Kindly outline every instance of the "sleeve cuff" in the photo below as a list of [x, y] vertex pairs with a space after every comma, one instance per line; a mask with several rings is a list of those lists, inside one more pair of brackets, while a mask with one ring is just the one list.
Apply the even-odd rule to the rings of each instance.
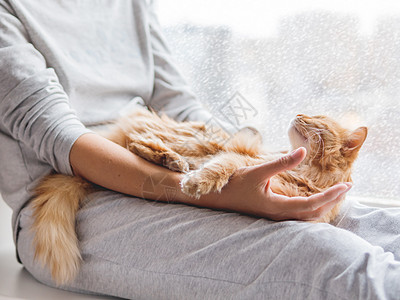
[[77, 126], [72, 126], [66, 130], [67, 134], [63, 134], [62, 138], [58, 141], [59, 147], [56, 153], [60, 156], [57, 160], [58, 164], [56, 167], [56, 171], [60, 173], [69, 175], [73, 175], [73, 171], [70, 162], [70, 152], [74, 144], [79, 137], [83, 135], [89, 133], [93, 132], [89, 129], [88, 129], [83, 126]]

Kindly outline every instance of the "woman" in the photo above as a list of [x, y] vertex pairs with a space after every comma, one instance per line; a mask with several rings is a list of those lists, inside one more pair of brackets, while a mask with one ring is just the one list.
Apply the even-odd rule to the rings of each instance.
[[[163, 183], [173, 190], [173, 201], [203, 207], [243, 213], [276, 220], [294, 219], [307, 220], [318, 218], [331, 209], [352, 185], [340, 183], [323, 193], [306, 198], [274, 195], [269, 189], [254, 189], [255, 183], [266, 183], [273, 174], [292, 168], [301, 162], [306, 152], [301, 148], [280, 160], [259, 166], [241, 169], [220, 194], [211, 194], [196, 200], [181, 194], [179, 184], [181, 175], [152, 164], [93, 133], [91, 128], [110, 122], [130, 109], [139, 97], [145, 104], [178, 120], [209, 120], [212, 116], [198, 103], [175, 67], [162, 35], [151, 4], [143, 0], [55, 1], [0, 0], [0, 158], [1, 162], [0, 189], [4, 199], [13, 209], [14, 236], [20, 260], [30, 273], [43, 283], [54, 286], [47, 269], [34, 260], [30, 227], [32, 221], [30, 205], [31, 192], [41, 178], [53, 169], [60, 173], [79, 175], [110, 190], [94, 193], [80, 211], [76, 222], [83, 260], [80, 272], [74, 283], [60, 287], [68, 290], [143, 299], [248, 298], [302, 299], [307, 298], [395, 298], [400, 292], [397, 283], [400, 276], [399, 248], [395, 241], [400, 232], [400, 211], [389, 212], [353, 205], [345, 206], [339, 226], [355, 233], [325, 224], [312, 224], [298, 221], [276, 222], [218, 210], [212, 210], [180, 204], [169, 204], [139, 199], [149, 179], [163, 177]], [[148, 195], [152, 199], [171, 201], [163, 184], [156, 184]], [[369, 228], [379, 218], [382, 227]], [[382, 230], [386, 238], [377, 237]], [[392, 229], [384, 228], [390, 223]]]

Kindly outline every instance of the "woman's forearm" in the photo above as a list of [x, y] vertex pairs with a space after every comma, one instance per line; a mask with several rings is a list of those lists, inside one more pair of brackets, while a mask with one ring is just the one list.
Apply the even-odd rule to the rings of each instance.
[[[168, 201], [185, 202], [189, 197], [183, 194], [180, 190], [180, 174], [149, 162], [134, 154], [122, 147], [96, 134], [89, 133], [81, 136], [74, 144], [70, 153], [70, 162], [75, 174], [103, 187], [119, 192], [138, 197], [147, 196], [151, 198], [163, 201]], [[163, 179], [163, 184], [154, 184], [154, 189], [149, 194], [144, 188], [146, 182], [159, 179], [161, 176]], [[166, 193], [166, 185], [172, 193]]]
[[226, 197], [222, 197], [217, 193], [212, 193], [202, 196], [198, 199], [184, 194], [181, 190], [180, 184], [183, 174], [173, 171], [150, 162], [136, 155], [124, 148], [96, 134], [89, 133], [83, 135], [77, 139], [72, 148], [70, 154], [70, 161], [74, 174], [82, 177], [100, 186], [119, 192], [134, 196], [147, 198], [151, 200], [156, 200], [168, 202], [177, 202], [217, 209], [231, 209], [231, 203]]
[[132, 153], [126, 149], [96, 134], [90, 133], [81, 136], [74, 144], [70, 153], [70, 162], [75, 174], [105, 188], [130, 195], [139, 197], [168, 202], [177, 202], [215, 209], [222, 209], [239, 211], [247, 213], [260, 214], [262, 212], [250, 211], [243, 206], [246, 202], [245, 200], [240, 206], [232, 199], [218, 193], [211, 193], [207, 195], [203, 195], [199, 198], [190, 197], [181, 191], [180, 182], [184, 174], [175, 172], [150, 162]]

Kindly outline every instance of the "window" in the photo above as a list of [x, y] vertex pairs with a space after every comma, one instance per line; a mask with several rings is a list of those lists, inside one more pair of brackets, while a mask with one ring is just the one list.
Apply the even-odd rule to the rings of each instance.
[[163, 0], [158, 2], [158, 14], [170, 45], [183, 72], [197, 94], [217, 115], [221, 110], [221, 104], [239, 95], [256, 109], [251, 116], [264, 136], [264, 140], [277, 150], [288, 149], [287, 128], [290, 120], [300, 112], [311, 115], [323, 114], [368, 126], [369, 134], [354, 168], [353, 178], [356, 184], [350, 194], [366, 202], [400, 204], [400, 125], [400, 5], [395, 1], [358, 1], [338, 0], [300, 1], [292, 0], [270, 1], [256, 0], [250, 1], [230, 0]]

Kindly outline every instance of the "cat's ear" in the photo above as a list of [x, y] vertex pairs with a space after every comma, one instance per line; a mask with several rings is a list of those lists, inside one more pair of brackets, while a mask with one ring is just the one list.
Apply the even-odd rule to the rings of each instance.
[[344, 143], [342, 150], [346, 156], [350, 156], [357, 153], [363, 144], [367, 136], [368, 131], [367, 127], [360, 127], [355, 130], [351, 132]]

